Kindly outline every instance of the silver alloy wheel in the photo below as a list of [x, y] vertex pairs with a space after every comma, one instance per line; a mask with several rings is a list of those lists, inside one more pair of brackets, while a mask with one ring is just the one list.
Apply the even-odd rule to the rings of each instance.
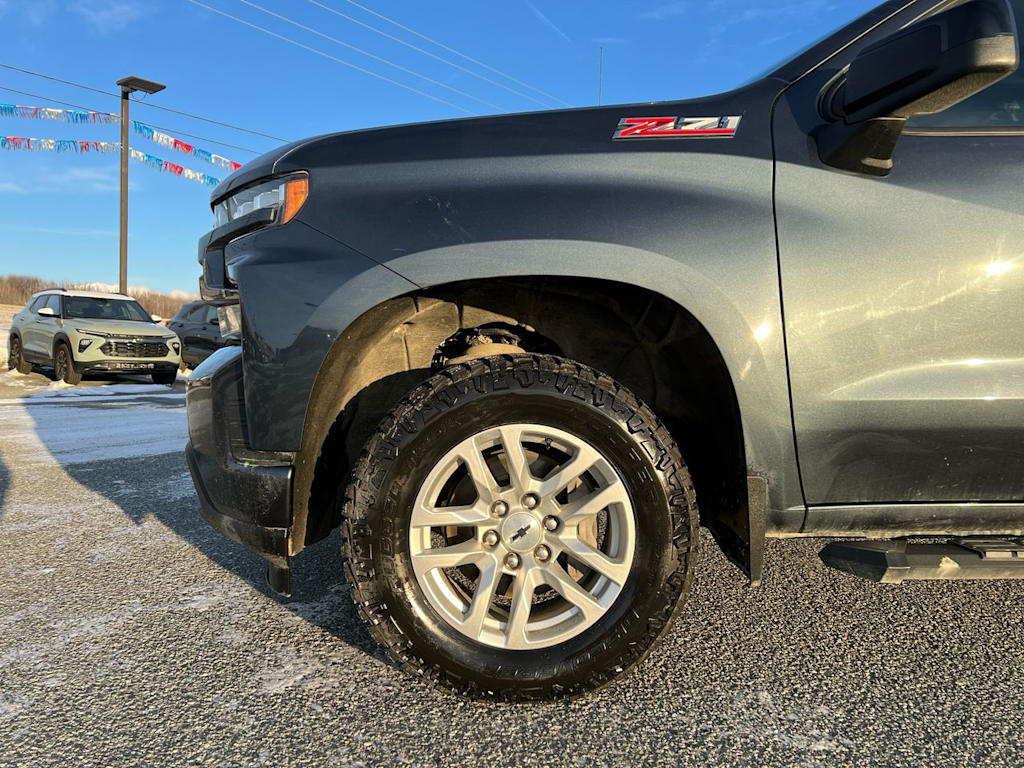
[[636, 519], [624, 482], [609, 462], [594, 447], [568, 432], [538, 424], [510, 424], [485, 430], [457, 444], [434, 465], [420, 488], [412, 511], [409, 535], [410, 554], [415, 576], [431, 606], [462, 634], [485, 645], [516, 651], [550, 647], [576, 636], [600, 619], [619, 596], [631, 570], [636, 542]]
[[58, 379], [65, 380], [68, 366], [67, 353], [64, 347], [62, 346], [57, 350], [56, 370], [55, 372]]

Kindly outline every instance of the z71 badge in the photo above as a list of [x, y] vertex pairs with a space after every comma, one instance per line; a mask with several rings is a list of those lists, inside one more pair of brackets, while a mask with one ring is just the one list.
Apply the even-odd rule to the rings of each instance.
[[612, 138], [617, 139], [664, 138], [733, 138], [736, 133], [742, 116], [703, 117], [699, 118], [677, 117], [627, 117], [621, 118]]

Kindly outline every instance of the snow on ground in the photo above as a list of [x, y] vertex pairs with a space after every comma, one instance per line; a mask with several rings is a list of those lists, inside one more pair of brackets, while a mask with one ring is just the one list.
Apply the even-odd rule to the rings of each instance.
[[[121, 382], [83, 388], [67, 384], [61, 381], [50, 383], [44, 390], [31, 393], [27, 397], [34, 398], [69, 398], [73, 399], [104, 398], [116, 395], [150, 396], [171, 394], [171, 388], [167, 385], [133, 383]], [[178, 392], [173, 395], [180, 397]]]
[[40, 442], [50, 456], [40, 459], [47, 463], [54, 461], [64, 466], [124, 457], [128, 445], [132, 458], [183, 451], [187, 438], [187, 428], [183, 405], [184, 396], [179, 393], [144, 402], [126, 397], [105, 399], [90, 397], [61, 403], [35, 402], [31, 399], [0, 401], [0, 429], [5, 439], [23, 443]]

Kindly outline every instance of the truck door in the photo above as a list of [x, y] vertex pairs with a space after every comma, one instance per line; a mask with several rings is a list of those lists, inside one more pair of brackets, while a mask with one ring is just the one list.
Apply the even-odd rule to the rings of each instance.
[[[905, 15], [882, 26], [792, 85], [777, 104], [774, 117], [778, 242], [795, 430], [804, 494], [814, 520], [814, 506], [1024, 500], [1024, 74], [1021, 70], [945, 111], [911, 120], [895, 148], [892, 174], [882, 178], [831, 168], [820, 161], [814, 138], [823, 121], [819, 105], [823, 90], [863, 47], [895, 32], [909, 20]], [[1012, 0], [1019, 28], [1024, 16], [1024, 0]]]

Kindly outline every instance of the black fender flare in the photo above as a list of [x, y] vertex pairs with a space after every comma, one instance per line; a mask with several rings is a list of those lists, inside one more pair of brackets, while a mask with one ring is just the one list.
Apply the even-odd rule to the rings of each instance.
[[54, 336], [53, 342], [51, 346], [51, 361], [55, 358], [57, 346], [62, 342], [67, 344], [72, 354], [72, 362], [74, 362], [74, 358], [75, 350], [68, 335], [63, 331], [59, 331]]

